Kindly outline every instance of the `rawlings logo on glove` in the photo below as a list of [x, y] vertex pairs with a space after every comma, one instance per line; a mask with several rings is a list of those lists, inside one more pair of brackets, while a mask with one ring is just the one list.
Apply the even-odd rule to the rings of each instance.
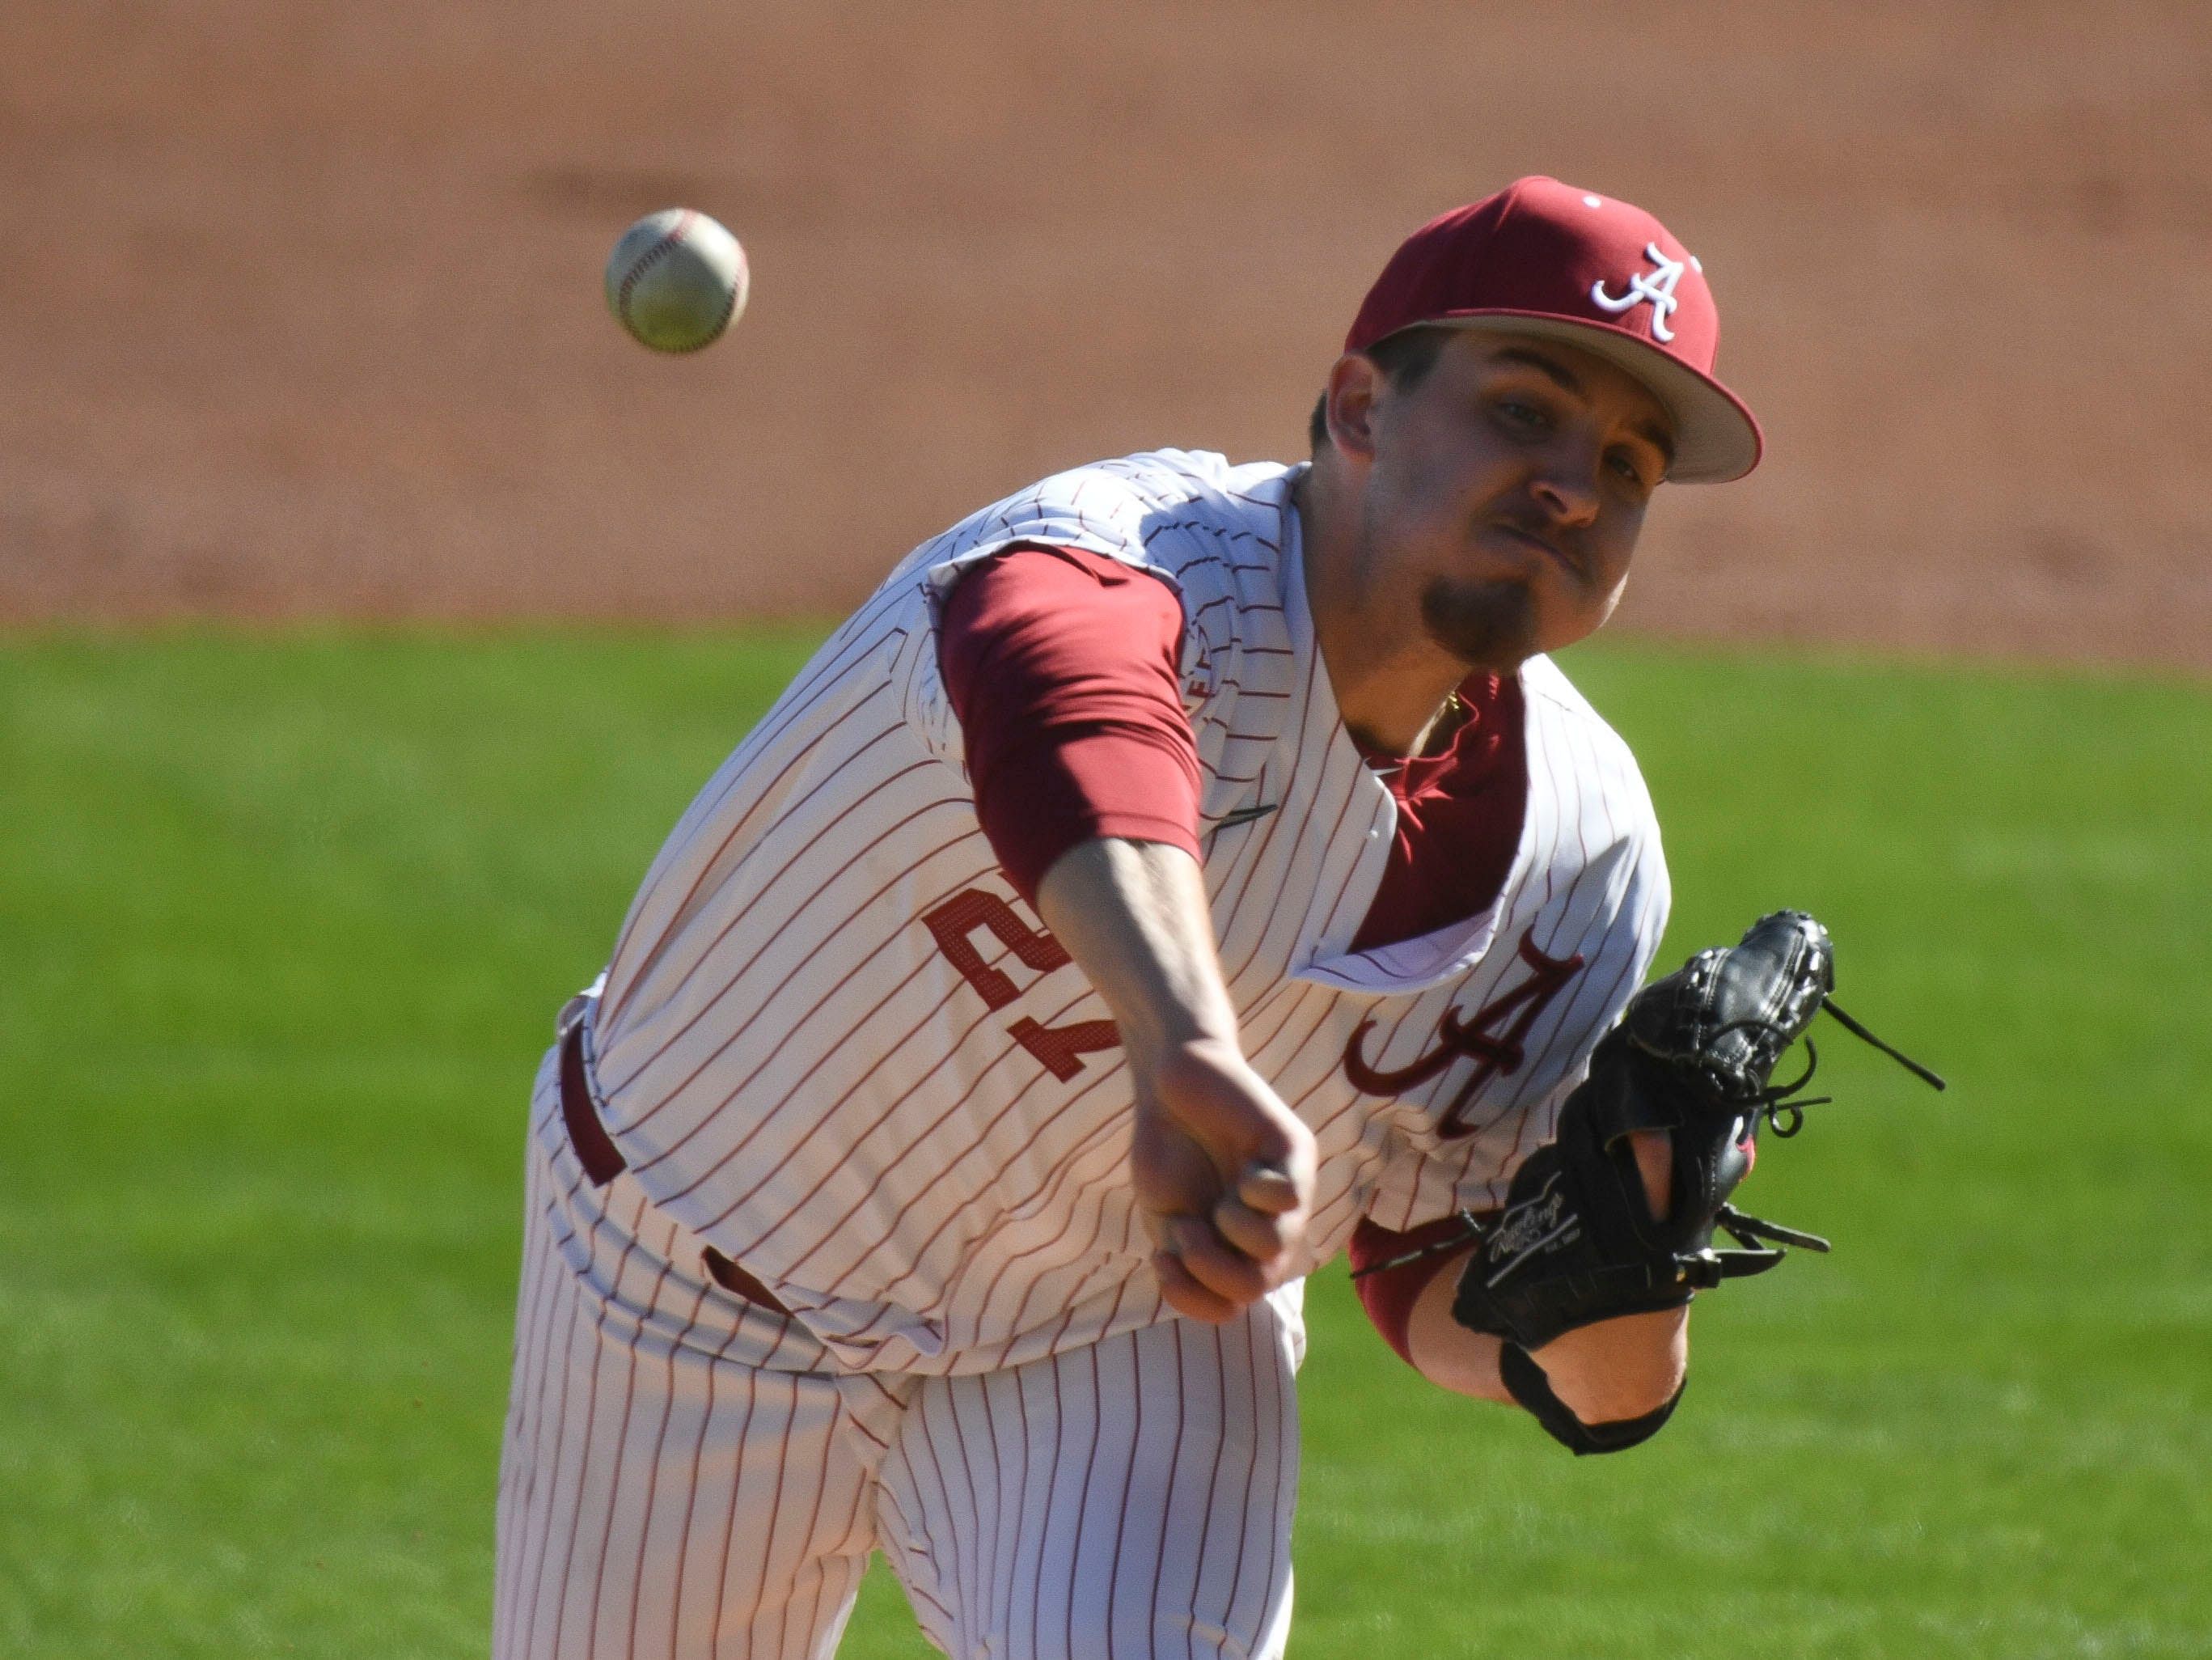
[[1565, 1213], [1566, 1199], [1556, 1173], [1536, 1195], [1508, 1207], [1487, 1240], [1494, 1259], [1521, 1258], [1545, 1245], [1565, 1241], [1579, 1231], [1579, 1219]]

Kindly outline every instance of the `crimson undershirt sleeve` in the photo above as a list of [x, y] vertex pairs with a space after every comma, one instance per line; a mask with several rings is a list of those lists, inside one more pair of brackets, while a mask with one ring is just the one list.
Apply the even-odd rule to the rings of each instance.
[[[1459, 1255], [1446, 1248], [1414, 1255], [1466, 1236], [1466, 1224], [1455, 1215], [1402, 1231], [1385, 1229], [1364, 1218], [1356, 1225], [1346, 1250], [1352, 1270], [1362, 1276], [1352, 1282], [1365, 1314], [1389, 1346], [1410, 1365], [1413, 1364], [1409, 1345], [1410, 1322], [1415, 1304], [1437, 1275]], [[1377, 1266], [1407, 1255], [1415, 1259], [1390, 1268]]]
[[1178, 597], [1164, 581], [1105, 556], [1066, 548], [1023, 547], [978, 564], [962, 576], [943, 605], [939, 636], [940, 670], [962, 731], [975, 806], [985, 835], [1016, 891], [1033, 903], [1036, 885], [1060, 856], [1082, 842], [1107, 836], [1170, 843], [1200, 858], [1197, 827], [1200, 775], [1194, 738], [1180, 698], [1179, 663], [1184, 623]]

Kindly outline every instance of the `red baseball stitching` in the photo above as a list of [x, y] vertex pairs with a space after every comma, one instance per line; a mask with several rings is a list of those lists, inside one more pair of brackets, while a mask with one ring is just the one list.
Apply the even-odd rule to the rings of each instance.
[[[639, 257], [617, 286], [617, 311], [625, 325], [635, 327], [629, 308], [633, 288], [643, 275], [681, 246], [698, 218], [695, 210], [681, 210], [678, 221], [659, 240]], [[717, 338], [727, 324], [736, 301], [736, 285], [732, 283], [722, 315], [698, 345], [702, 346]]]
[[719, 337], [726, 327], [734, 311], [739, 291], [739, 283], [733, 281], [729, 286], [723, 311], [713, 328], [700, 344], [703, 346]]

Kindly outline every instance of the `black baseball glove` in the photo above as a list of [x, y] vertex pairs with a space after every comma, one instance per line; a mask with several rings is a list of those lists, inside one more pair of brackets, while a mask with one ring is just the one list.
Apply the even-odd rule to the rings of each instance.
[[[1682, 1306], [1698, 1290], [1773, 1268], [1792, 1245], [1826, 1252], [1827, 1241], [1747, 1216], [1727, 1201], [1753, 1164], [1762, 1117], [1784, 1138], [1802, 1128], [1802, 1090], [1818, 1059], [1810, 1044], [1805, 1073], [1778, 1089], [1770, 1083], [1778, 1062], [1822, 1009], [1941, 1089], [1942, 1080], [1875, 1038], [1832, 1004], [1832, 949], [1826, 930], [1808, 914], [1782, 910], [1759, 920], [1735, 948], [1705, 950], [1632, 999], [1619, 1025], [1597, 1045], [1588, 1079], [1563, 1104], [1555, 1140], [1536, 1149], [1514, 1175], [1503, 1214], [1486, 1227], [1469, 1222], [1480, 1242], [1458, 1284], [1453, 1314], [1462, 1324], [1534, 1351], [1569, 1329], [1620, 1315]], [[1672, 1158], [1671, 1200], [1664, 1219], [1652, 1217], [1628, 1137], [1637, 1131], [1667, 1131]], [[1717, 1226], [1744, 1249], [1716, 1251], [1711, 1241]]]

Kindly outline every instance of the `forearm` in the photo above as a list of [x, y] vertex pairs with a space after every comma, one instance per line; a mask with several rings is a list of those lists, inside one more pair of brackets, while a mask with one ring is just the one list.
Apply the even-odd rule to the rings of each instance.
[[[1568, 1331], [1532, 1354], [1556, 1395], [1585, 1424], [1596, 1424], [1638, 1418], [1660, 1408], [1678, 1391], [1686, 1373], [1687, 1308], [1620, 1316]], [[1503, 1339], [1465, 1329], [1450, 1314], [1453, 1296], [1468, 1254], [1462, 1252], [1431, 1280], [1416, 1301], [1407, 1330], [1408, 1347], [1415, 1366], [1428, 1380], [1458, 1394], [1502, 1403], [1512, 1401], [1498, 1371]]]
[[1406, 1331], [1407, 1347], [1414, 1367], [1429, 1381], [1446, 1389], [1476, 1399], [1510, 1405], [1511, 1399], [1499, 1376], [1498, 1366], [1501, 1339], [1469, 1330], [1454, 1320], [1449, 1310], [1457, 1282], [1472, 1250], [1455, 1254], [1428, 1282], [1414, 1302]]
[[1183, 849], [1163, 843], [1110, 838], [1079, 843], [1052, 864], [1037, 887], [1037, 911], [1109, 1006], [1133, 1067], [1149, 1067], [1178, 1045], [1193, 1042], [1237, 1044], [1237, 1021], [1221, 976], [1208, 903], [1200, 868]]

